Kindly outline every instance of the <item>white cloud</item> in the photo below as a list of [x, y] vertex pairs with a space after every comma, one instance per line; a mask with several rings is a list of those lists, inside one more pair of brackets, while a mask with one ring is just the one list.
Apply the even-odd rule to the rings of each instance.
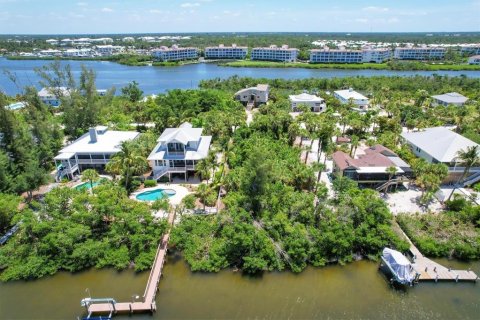
[[105, 7], [100, 10], [103, 12], [113, 12], [113, 9], [106, 7]]
[[200, 3], [196, 2], [192, 3], [188, 2], [187, 3], [183, 3], [180, 5], [183, 9], [184, 8], [199, 7], [200, 5]]
[[362, 11], [369, 12], [388, 12], [389, 10], [389, 8], [383, 7], [371, 6], [366, 7], [362, 8]]
[[77, 6], [82, 6], [83, 7], [88, 6], [88, 3], [84, 2], [77, 2]]
[[158, 14], [160, 14], [164, 12], [164, 11], [157, 9], [153, 9], [149, 10], [149, 13]]

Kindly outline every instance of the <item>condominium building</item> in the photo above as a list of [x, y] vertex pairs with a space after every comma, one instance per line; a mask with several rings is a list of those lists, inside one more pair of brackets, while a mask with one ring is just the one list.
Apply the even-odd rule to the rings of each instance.
[[310, 50], [310, 62], [313, 63], [361, 63], [363, 59], [363, 52], [360, 50], [356, 50], [334, 49], [325, 48], [323, 49], [314, 49]]
[[284, 62], [295, 62], [297, 58], [299, 50], [295, 48], [289, 48], [287, 44], [280, 47], [273, 45], [269, 46], [271, 47], [261, 47], [253, 48], [251, 54], [251, 60], [279, 61]]
[[381, 63], [391, 58], [391, 50], [387, 48], [381, 48], [377, 49], [365, 48], [361, 50], [333, 49], [326, 48], [322, 49], [314, 49], [310, 51], [310, 63], [357, 63], [368, 62]]
[[471, 44], [467, 45], [461, 46], [460, 50], [461, 54], [468, 55], [480, 55], [480, 44]]
[[126, 48], [122, 46], [104, 45], [97, 45], [96, 48], [97, 53], [102, 56], [110, 56], [119, 53], [123, 52], [125, 49]]
[[384, 62], [388, 60], [392, 57], [392, 50], [388, 48], [366, 48], [362, 49], [362, 62], [367, 62], [380, 63]]
[[176, 45], [172, 45], [170, 48], [163, 46], [157, 49], [152, 50], [152, 55], [155, 60], [164, 61], [164, 62], [171, 61], [176, 61], [196, 59], [198, 58], [198, 49], [191, 47], [179, 47]]
[[205, 47], [205, 58], [210, 59], [244, 59], [247, 55], [248, 51], [248, 47], [238, 46], [236, 44], [232, 44], [232, 46], [225, 46], [221, 43], [219, 46], [213, 47]]
[[474, 56], [473, 56], [468, 59], [468, 63], [474, 65], [480, 65], [480, 55], [476, 55]]
[[394, 51], [394, 58], [401, 60], [440, 60], [444, 58], [446, 52], [446, 48], [440, 47], [397, 47]]

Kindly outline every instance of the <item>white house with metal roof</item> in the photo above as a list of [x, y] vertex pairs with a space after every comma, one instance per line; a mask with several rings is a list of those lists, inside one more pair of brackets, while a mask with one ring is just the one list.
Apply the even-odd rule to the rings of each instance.
[[334, 91], [334, 96], [343, 104], [347, 104], [351, 101], [354, 104], [361, 110], [365, 110], [368, 108], [369, 100], [368, 98], [361, 94], [351, 88], [344, 90], [340, 90]]
[[299, 111], [299, 107], [303, 105], [308, 106], [312, 112], [325, 112], [326, 108], [325, 100], [322, 98], [315, 95], [309, 94], [305, 92], [298, 95], [289, 95], [289, 99], [291, 104], [292, 112], [295, 112]]
[[432, 96], [433, 101], [433, 105], [438, 106], [438, 105], [447, 106], [449, 105], [462, 106], [468, 101], [468, 98], [456, 92], [451, 92], [449, 93], [442, 94], [440, 95], [436, 95]]
[[207, 157], [210, 147], [212, 136], [202, 136], [203, 128], [193, 128], [190, 123], [185, 122], [178, 128], [166, 128], [158, 139], [157, 144], [149, 156], [148, 160], [153, 171], [153, 177], [156, 181], [166, 174], [168, 174], [170, 180], [173, 173], [183, 173], [187, 181], [189, 172], [195, 173], [196, 168], [196, 164], [201, 160]]
[[99, 170], [103, 170], [112, 157], [121, 150], [120, 148], [122, 142], [136, 139], [141, 134], [133, 131], [113, 131], [104, 126], [99, 126], [89, 129], [89, 131], [59, 151], [59, 154], [54, 158], [57, 169], [57, 182], [65, 176], [72, 178], [76, 172], [81, 173], [81, 171], [90, 168]]
[[257, 87], [251, 87], [240, 90], [235, 93], [235, 99], [247, 105], [253, 106], [257, 106], [260, 104], [266, 104], [268, 100], [269, 96], [269, 84], [257, 84]]
[[[447, 177], [446, 182], [457, 182], [464, 170], [464, 168], [458, 158], [459, 151], [465, 151], [469, 147], [478, 146], [478, 144], [460, 135], [445, 127], [428, 128], [423, 131], [402, 133], [401, 135], [403, 139], [410, 147], [416, 156], [424, 159], [430, 163], [443, 163], [449, 167], [449, 177]], [[475, 175], [480, 174], [480, 167], [474, 167], [470, 169], [470, 175], [467, 179], [471, 178]]]

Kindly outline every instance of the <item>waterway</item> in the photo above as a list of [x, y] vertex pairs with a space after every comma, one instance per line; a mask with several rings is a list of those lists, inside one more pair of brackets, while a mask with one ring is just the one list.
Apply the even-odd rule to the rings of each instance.
[[[72, 61], [62, 61], [61, 64], [70, 64], [73, 74], [78, 77], [81, 71], [82, 64], [96, 71], [97, 75], [97, 88], [102, 89], [116, 88], [118, 93], [120, 89], [132, 81], [137, 81], [144, 92], [149, 95], [164, 92], [168, 90], [177, 88], [184, 89], [196, 88], [202, 79], [226, 78], [236, 75], [243, 77], [296, 79], [311, 78], [326, 78], [341, 77], [364, 76], [368, 77], [375, 76], [409, 76], [420, 75], [429, 76], [435, 74], [453, 76], [467, 75], [467, 77], [480, 78], [480, 71], [402, 71], [380, 70], [350, 70], [326, 69], [278, 68], [244, 68], [224, 67], [211, 63], [205, 63], [193, 64], [175, 67], [137, 67], [121, 65], [113, 62], [101, 61]], [[10, 95], [18, 94], [21, 88], [27, 85], [33, 85], [40, 88], [39, 78], [34, 69], [53, 62], [45, 60], [8, 60], [0, 57], [0, 90]], [[2, 71], [7, 70], [16, 76], [17, 84], [13, 83]]]
[[[393, 288], [382, 273], [378, 271], [378, 263], [361, 261], [342, 266], [330, 266], [322, 268], [308, 268], [298, 275], [287, 272], [271, 272], [258, 277], [243, 276], [240, 272], [226, 270], [216, 274], [192, 273], [182, 258], [170, 256], [164, 270], [156, 300], [157, 312], [153, 315], [135, 315], [134, 319], [307, 319], [477, 319], [480, 312], [480, 283], [422, 283], [414, 287], [403, 290]], [[51, 277], [29, 282], [20, 281], [0, 284], [0, 319], [75, 319], [83, 313], [79, 301], [90, 294], [94, 297], [113, 297], [120, 301], [130, 301], [137, 295], [142, 296], [149, 272], [136, 274], [132, 271], [117, 272], [112, 270], [92, 270], [72, 275], [63, 272]], [[480, 274], [480, 262], [467, 264], [454, 261], [439, 260], [446, 265], [457, 268], [470, 268]], [[115, 319], [132, 319], [126, 315]]]

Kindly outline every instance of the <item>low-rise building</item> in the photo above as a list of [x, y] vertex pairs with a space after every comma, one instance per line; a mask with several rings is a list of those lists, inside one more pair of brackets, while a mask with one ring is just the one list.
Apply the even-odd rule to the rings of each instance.
[[[365, 150], [365, 153], [360, 155], [354, 159], [348, 154], [341, 151], [334, 152], [332, 156], [333, 160], [333, 171], [336, 176], [342, 176], [347, 177], [363, 185], [368, 185], [380, 188], [390, 180], [392, 184], [403, 183], [402, 177], [410, 178], [412, 174], [412, 170], [409, 165], [391, 150], [378, 144]], [[393, 175], [386, 170], [390, 167], [395, 167], [396, 173]]]
[[452, 92], [443, 94], [440, 95], [436, 95], [432, 96], [433, 102], [432, 104], [435, 106], [441, 105], [442, 106], [454, 105], [457, 106], [463, 106], [468, 100], [468, 98], [456, 92]]
[[235, 99], [241, 102], [246, 105], [258, 106], [258, 105], [267, 103], [269, 96], [269, 84], [257, 84], [257, 87], [251, 87], [240, 90], [235, 93]]
[[347, 89], [334, 91], [334, 97], [335, 97], [343, 104], [347, 104], [351, 102], [359, 109], [361, 110], [365, 110], [368, 108], [369, 100], [368, 98], [361, 94], [355, 91], [351, 88]]
[[292, 112], [298, 112], [301, 106], [308, 106], [312, 112], [325, 112], [326, 108], [325, 100], [322, 98], [315, 95], [309, 94], [305, 92], [298, 95], [290, 95], [289, 98], [291, 105]]
[[[444, 127], [427, 128], [423, 131], [403, 133], [401, 135], [405, 143], [410, 147], [412, 151], [417, 157], [425, 159], [428, 163], [443, 163], [449, 167], [449, 174], [443, 183], [457, 183], [463, 173], [464, 169], [458, 157], [459, 152], [473, 146], [478, 146], [478, 144]], [[480, 167], [474, 167], [470, 169], [470, 176], [465, 179], [470, 179], [474, 175], [480, 175]]]
[[280, 47], [273, 45], [269, 46], [271, 47], [261, 47], [253, 48], [251, 52], [251, 60], [277, 61], [286, 62], [295, 62], [297, 58], [299, 50], [295, 48], [289, 48], [287, 44]]
[[380, 63], [384, 62], [388, 60], [392, 57], [392, 53], [391, 49], [387, 48], [366, 48], [362, 49], [362, 62]]
[[468, 62], [469, 64], [476, 65], [480, 65], [480, 55], [474, 55], [476, 56], [469, 57]]
[[104, 45], [97, 45], [96, 48], [97, 53], [102, 56], [110, 56], [115, 54], [122, 53], [125, 49], [126, 48], [122, 46]]
[[154, 59], [162, 62], [175, 61], [190, 60], [198, 58], [198, 49], [191, 47], [179, 47], [176, 45], [172, 45], [170, 48], [163, 46], [157, 49], [152, 49], [152, 55]]
[[461, 46], [460, 50], [461, 54], [466, 55], [480, 55], [480, 44], [471, 44], [467, 45]]
[[114, 155], [120, 151], [122, 142], [136, 139], [140, 133], [131, 131], [113, 131], [104, 126], [98, 126], [94, 128], [90, 128], [88, 132], [83, 135], [70, 144], [64, 147], [54, 159], [57, 167], [56, 181], [60, 181], [63, 177], [73, 178], [76, 173], [81, 173], [83, 170], [92, 168], [100, 171], [104, 170], [106, 165]]
[[68, 96], [70, 95], [70, 89], [69, 89], [65, 87], [54, 87], [52, 88], [43, 88], [38, 92], [38, 96], [43, 103], [50, 106], [56, 107], [60, 106], [61, 102], [61, 97]]
[[440, 47], [396, 47], [394, 51], [394, 58], [401, 60], [440, 60], [445, 58], [446, 48]]
[[211, 142], [212, 136], [202, 136], [203, 128], [193, 128], [190, 123], [184, 123], [178, 128], [166, 128], [157, 141], [157, 144], [149, 156], [148, 160], [153, 171], [153, 179], [157, 180], [166, 175], [171, 179], [171, 174], [183, 174], [187, 181], [189, 173], [194, 174], [196, 170], [196, 166], [199, 161], [207, 157]]
[[205, 58], [210, 59], [245, 59], [248, 53], [248, 47], [242, 46], [237, 46], [236, 44], [232, 44], [232, 46], [225, 46], [221, 43], [219, 46], [213, 47], [205, 47]]
[[387, 48], [363, 48], [362, 50], [348, 49], [330, 49], [327, 47], [323, 49], [314, 49], [310, 50], [310, 63], [361, 63], [366, 62], [381, 63], [391, 58], [391, 50]]
[[63, 56], [66, 57], [91, 57], [95, 55], [95, 51], [91, 49], [87, 48], [83, 48], [81, 49], [68, 49], [64, 51], [63, 52]]

